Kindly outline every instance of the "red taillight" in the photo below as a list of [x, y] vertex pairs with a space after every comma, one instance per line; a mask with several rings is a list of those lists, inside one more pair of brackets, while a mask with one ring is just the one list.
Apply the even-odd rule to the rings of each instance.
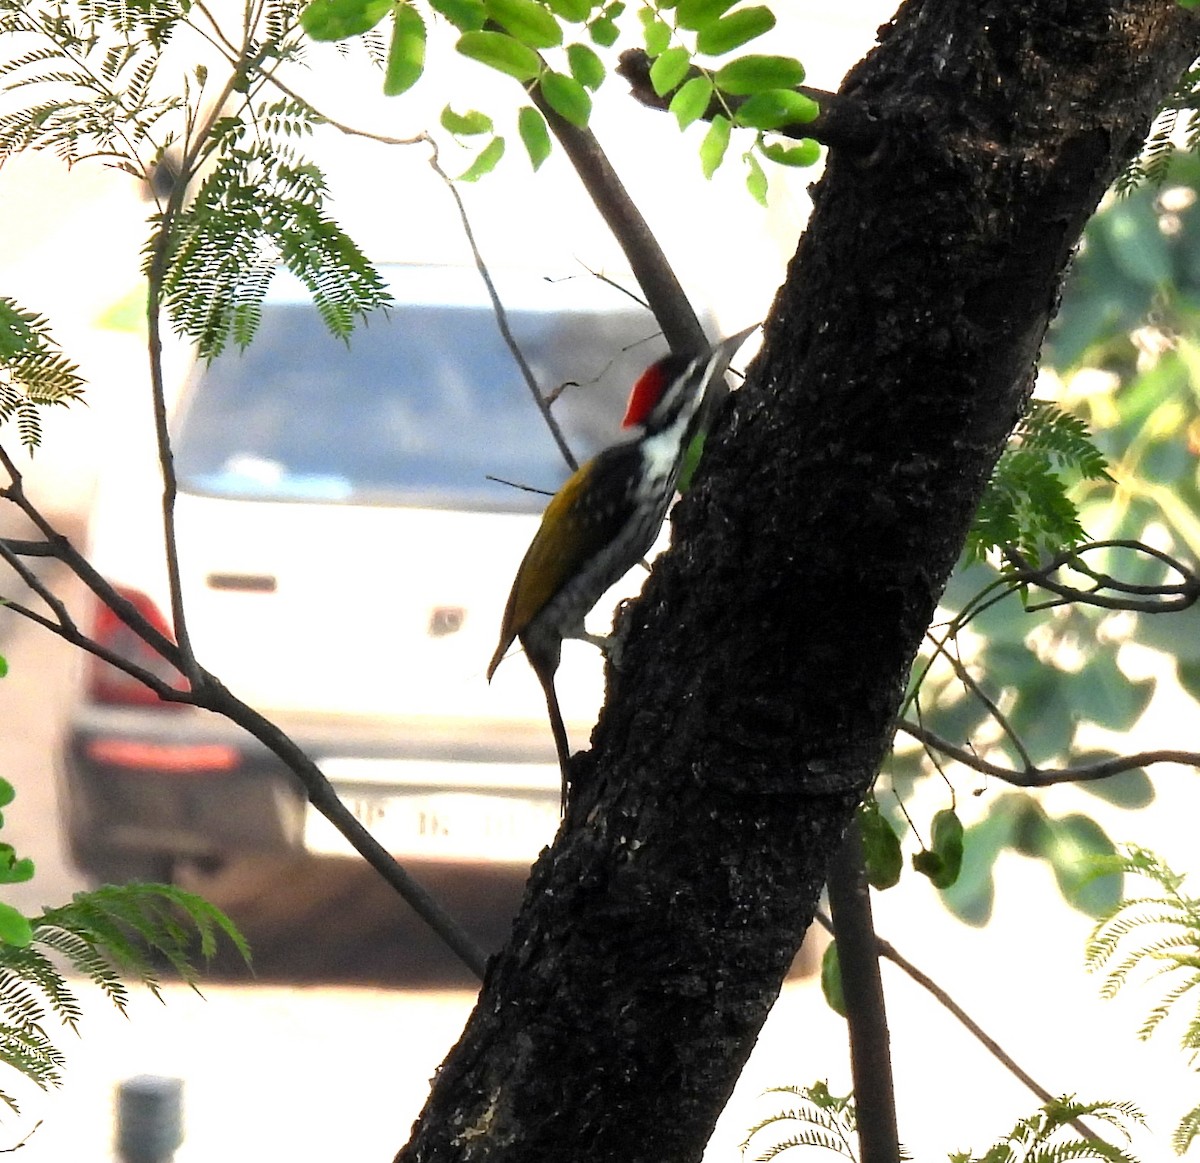
[[[187, 681], [181, 673], [149, 646], [110, 609], [102, 604], [97, 607], [93, 627], [93, 638], [110, 651], [146, 670], [176, 690], [187, 690]], [[104, 704], [178, 706], [183, 705], [162, 700], [158, 694], [137, 679], [93, 655], [89, 657], [87, 676], [88, 694], [93, 701]], [[141, 592], [119, 587], [118, 592], [156, 629], [168, 637], [173, 636], [165, 618], [151, 599]]]
[[85, 749], [88, 758], [98, 763], [121, 768], [180, 774], [200, 774], [232, 771], [238, 766], [241, 757], [239, 751], [231, 745], [218, 744], [158, 743], [101, 737], [87, 741]]

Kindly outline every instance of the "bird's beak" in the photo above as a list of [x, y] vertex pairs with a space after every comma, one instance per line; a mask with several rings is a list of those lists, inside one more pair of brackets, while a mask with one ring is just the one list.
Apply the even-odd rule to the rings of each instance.
[[761, 326], [760, 322], [755, 324], [721, 341], [718, 345], [725, 359], [731, 359], [746, 339]]
[[713, 358], [711, 363], [713, 380], [718, 381], [723, 377], [732, 358], [749, 335], [759, 328], [762, 324], [757, 323], [717, 343], [712, 350]]

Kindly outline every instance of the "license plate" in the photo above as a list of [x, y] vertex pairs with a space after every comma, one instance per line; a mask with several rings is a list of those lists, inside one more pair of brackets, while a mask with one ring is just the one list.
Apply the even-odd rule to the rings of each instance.
[[[432, 859], [463, 862], [531, 864], [541, 849], [553, 839], [560, 817], [557, 788], [552, 796], [505, 794], [467, 789], [434, 789], [419, 786], [410, 791], [347, 782], [326, 771], [344, 804], [385, 848], [400, 859]], [[309, 804], [306, 815], [304, 843], [309, 852], [322, 855], [356, 855], [350, 845], [329, 822]]]

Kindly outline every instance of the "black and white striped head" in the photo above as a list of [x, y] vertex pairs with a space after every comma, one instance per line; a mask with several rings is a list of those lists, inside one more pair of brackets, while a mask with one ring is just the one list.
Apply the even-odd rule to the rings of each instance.
[[622, 424], [624, 428], [641, 427], [648, 436], [671, 427], [685, 414], [690, 415], [700, 407], [712, 383], [724, 373], [733, 354], [749, 334], [756, 328], [757, 324], [695, 355], [672, 353], [654, 362], [638, 379], [631, 392]]

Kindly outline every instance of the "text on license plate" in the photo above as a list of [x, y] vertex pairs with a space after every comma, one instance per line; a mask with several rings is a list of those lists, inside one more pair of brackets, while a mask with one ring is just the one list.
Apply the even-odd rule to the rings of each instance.
[[[342, 801], [386, 849], [399, 858], [452, 860], [465, 862], [532, 863], [541, 849], [553, 839], [560, 818], [558, 799], [519, 798], [458, 791], [390, 795], [372, 790], [338, 788]], [[354, 855], [353, 849], [340, 833], [310, 805], [306, 811], [305, 848], [320, 855]]]

